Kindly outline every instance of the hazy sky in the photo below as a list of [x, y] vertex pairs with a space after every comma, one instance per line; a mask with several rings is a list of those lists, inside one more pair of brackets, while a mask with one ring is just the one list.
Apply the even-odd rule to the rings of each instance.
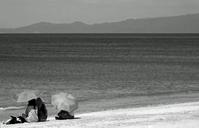
[[0, 27], [15, 27], [27, 25], [38, 22], [44, 21], [56, 23], [68, 23], [76, 21], [82, 21], [86, 23], [99, 23], [104, 22], [119, 21], [131, 18], [155, 17], [162, 16], [178, 15], [192, 13], [199, 13], [199, 0], [0, 0]]

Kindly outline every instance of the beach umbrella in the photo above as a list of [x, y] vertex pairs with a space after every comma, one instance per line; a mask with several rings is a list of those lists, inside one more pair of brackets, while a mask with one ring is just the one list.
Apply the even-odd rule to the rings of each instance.
[[36, 97], [37, 99], [36, 92], [32, 90], [26, 90], [28, 91], [23, 91], [23, 92], [18, 94], [18, 97], [17, 102], [27, 102], [32, 99], [36, 99]]
[[51, 100], [51, 104], [59, 111], [63, 110], [67, 111], [71, 114], [73, 114], [76, 109], [78, 109], [78, 103], [75, 97], [74, 98], [71, 94], [65, 93], [61, 93], [53, 95], [52, 94]]

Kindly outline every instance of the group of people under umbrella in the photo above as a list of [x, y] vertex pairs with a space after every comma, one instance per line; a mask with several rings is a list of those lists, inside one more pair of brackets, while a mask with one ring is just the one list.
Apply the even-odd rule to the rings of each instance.
[[[11, 119], [8, 120], [4, 123], [7, 124], [12, 124], [29, 122], [42, 122], [46, 121], [48, 116], [48, 112], [45, 104], [41, 98], [36, 96], [34, 92], [28, 91], [23, 91], [18, 97], [17, 103], [18, 102], [27, 102], [27, 105], [24, 113], [17, 117], [11, 116]], [[74, 119], [74, 111], [78, 109], [78, 103], [75, 97], [74, 98], [71, 94], [65, 93], [61, 93], [53, 95], [52, 95], [51, 99], [51, 103], [58, 111], [57, 115], [55, 117], [56, 121], [57, 120]]]

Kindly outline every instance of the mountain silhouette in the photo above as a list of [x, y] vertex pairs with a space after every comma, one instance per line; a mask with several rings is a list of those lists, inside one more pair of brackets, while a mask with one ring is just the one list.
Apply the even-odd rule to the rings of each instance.
[[45, 22], [42, 22], [22, 27], [9, 29], [9, 28], [0, 29], [0, 33], [198, 33], [199, 31], [199, 14], [190, 14], [188, 15], [175, 16], [165, 17], [152, 18], [134, 19], [128, 19], [123, 21], [117, 22], [104, 23], [96, 24], [86, 24], [82, 22], [77, 22], [66, 24], [57, 24]]

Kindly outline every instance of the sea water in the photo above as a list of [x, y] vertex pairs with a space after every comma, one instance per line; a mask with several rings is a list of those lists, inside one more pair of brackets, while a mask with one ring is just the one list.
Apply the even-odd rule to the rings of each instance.
[[2, 110], [8, 107], [15, 108], [15, 106], [21, 106], [21, 104], [16, 102], [18, 93], [28, 90], [35, 90], [49, 105], [52, 94], [64, 91], [72, 94], [80, 101], [86, 101], [111, 98], [130, 96], [144, 96], [157, 95], [186, 92], [199, 92], [199, 34], [0, 34], [0, 106]]

